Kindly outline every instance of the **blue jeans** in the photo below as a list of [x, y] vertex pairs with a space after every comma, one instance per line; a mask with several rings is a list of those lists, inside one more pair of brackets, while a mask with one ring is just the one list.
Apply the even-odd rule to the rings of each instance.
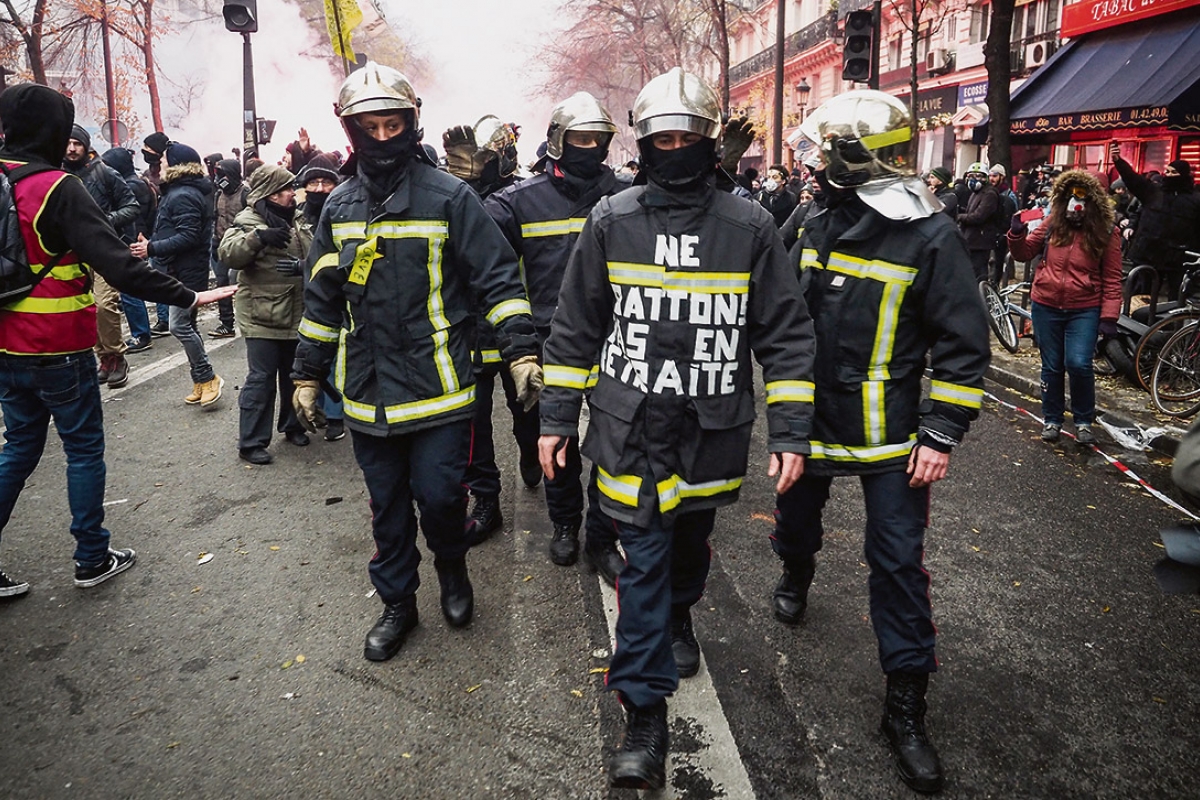
[[16, 502], [28, 478], [38, 465], [46, 444], [49, 422], [53, 419], [67, 459], [67, 490], [72, 519], [71, 531], [77, 542], [74, 557], [79, 564], [89, 566], [101, 563], [107, 556], [110, 534], [103, 526], [106, 471], [104, 456], [105, 444], [96, 360], [91, 350], [67, 355], [42, 357], [0, 356], [0, 407], [3, 411], [5, 427], [5, 445], [0, 455], [0, 531], [7, 525]]
[[196, 310], [170, 306], [169, 311], [169, 332], [181, 343], [189, 361], [192, 383], [205, 383], [212, 380], [215, 374], [213, 368], [209, 362], [203, 341], [196, 327]]
[[131, 337], [140, 341], [146, 341], [150, 336], [150, 326], [147, 308], [144, 301], [126, 293], [121, 293], [121, 302], [129, 326]]
[[1042, 409], [1045, 422], [1063, 425], [1065, 408], [1064, 387], [1064, 371], [1069, 378], [1073, 421], [1076, 425], [1093, 423], [1095, 415], [1095, 385], [1093, 369], [1093, 357], [1098, 334], [1100, 308], [1060, 310], [1034, 302], [1031, 311], [1034, 330], [1042, 360], [1041, 379]]

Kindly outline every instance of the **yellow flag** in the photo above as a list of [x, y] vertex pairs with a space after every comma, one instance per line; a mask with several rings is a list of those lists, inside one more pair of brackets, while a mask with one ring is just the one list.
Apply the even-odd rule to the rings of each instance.
[[363, 21], [363, 15], [356, 0], [325, 0], [324, 4], [327, 27], [334, 54], [353, 62], [355, 58], [351, 40], [352, 31]]

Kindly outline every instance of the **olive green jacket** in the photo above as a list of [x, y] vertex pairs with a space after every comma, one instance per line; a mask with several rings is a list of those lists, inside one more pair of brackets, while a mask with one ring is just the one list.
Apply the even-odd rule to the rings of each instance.
[[[265, 219], [250, 206], [238, 213], [222, 238], [218, 250], [218, 259], [231, 269], [238, 270], [238, 291], [234, 298], [235, 318], [243, 337], [287, 340], [296, 338], [298, 326], [303, 314], [303, 279], [300, 273], [307, 249], [295, 233], [285, 248], [265, 246], [255, 231], [269, 227]], [[295, 274], [285, 274], [279, 267], [289, 268], [289, 262], [295, 265]]]

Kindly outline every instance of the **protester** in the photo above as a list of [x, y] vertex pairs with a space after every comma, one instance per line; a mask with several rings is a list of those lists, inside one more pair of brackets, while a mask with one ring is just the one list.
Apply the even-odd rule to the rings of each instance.
[[1008, 185], [1005, 167], [1001, 164], [995, 164], [990, 167], [988, 175], [989, 183], [997, 191], [998, 207], [993, 225], [997, 232], [996, 243], [992, 251], [990, 279], [994, 286], [1003, 287], [1011, 276], [1007, 274], [1007, 261], [1008, 249], [1006, 235], [1006, 227], [1012, 215], [1016, 213], [1019, 207], [1016, 195]]
[[926, 179], [927, 186], [943, 204], [943, 212], [953, 220], [957, 220], [958, 196], [951, 187], [952, 179], [951, 171], [939, 166], [930, 170]]
[[775, 220], [777, 227], [782, 227], [795, 208], [797, 199], [788, 191], [785, 168], [780, 165], [774, 165], [768, 169], [766, 179], [762, 184], [761, 190], [755, 195], [755, 199], [770, 213]]
[[[221, 241], [237, 215], [248, 205], [249, 188], [242, 179], [241, 167], [236, 160], [222, 159], [215, 164], [215, 206], [212, 257], [212, 268], [217, 280], [218, 287], [230, 284], [232, 279], [230, 267], [222, 261], [217, 254]], [[217, 339], [235, 336], [235, 316], [233, 301], [222, 301], [218, 306], [219, 325], [207, 335], [211, 338]]]
[[[126, 243], [132, 243], [152, 232], [157, 209], [157, 197], [151, 185], [143, 178], [137, 175], [133, 161], [133, 151], [123, 147], [113, 147], [100, 157], [121, 176], [132, 193], [138, 205], [138, 215], [118, 233]], [[130, 338], [125, 341], [126, 353], [136, 353], [149, 349], [152, 345], [149, 318], [145, 302], [132, 294], [121, 293], [120, 301], [129, 326]]]
[[960, 201], [957, 222], [966, 243], [976, 281], [988, 280], [988, 266], [998, 232], [996, 217], [1000, 204], [998, 193], [989, 181], [987, 167], [978, 161], [969, 166], [965, 174], [965, 183], [970, 193], [965, 205]]
[[[0, 407], [3, 411], [5, 444], [0, 454], [0, 531], [7, 525], [19, 495], [41, 459], [51, 420], [66, 454], [68, 499], [71, 512], [71, 534], [76, 538], [74, 584], [82, 589], [95, 586], [132, 567], [137, 557], [133, 548], [113, 549], [104, 522], [105, 478], [103, 414], [93, 348], [97, 338], [95, 305], [88, 287], [90, 271], [104, 273], [117, 289], [185, 308], [212, 302], [233, 292], [232, 288], [196, 293], [134, 257], [84, 187], [59, 171], [73, 126], [74, 110], [71, 100], [43, 85], [19, 84], [0, 93], [4, 140], [0, 160], [11, 171], [26, 163], [45, 169], [15, 182], [13, 192], [30, 265], [57, 260], [57, 265], [25, 298], [8, 305], [0, 315]], [[0, 597], [26, 595], [30, 585], [0, 572]]]
[[1041, 394], [1044, 423], [1042, 439], [1049, 442], [1058, 441], [1064, 420], [1064, 370], [1070, 379], [1071, 410], [1078, 444], [1094, 445], [1095, 394], [1093, 358], [1098, 333], [1115, 335], [1122, 302], [1121, 237], [1115, 225], [1113, 208], [1097, 177], [1083, 170], [1072, 170], [1062, 173], [1054, 183], [1048, 220], [1029, 235], [1019, 214], [1013, 214], [1007, 238], [1014, 258], [1024, 261], [1044, 253], [1034, 278], [1031, 294], [1034, 331], [1041, 356]]

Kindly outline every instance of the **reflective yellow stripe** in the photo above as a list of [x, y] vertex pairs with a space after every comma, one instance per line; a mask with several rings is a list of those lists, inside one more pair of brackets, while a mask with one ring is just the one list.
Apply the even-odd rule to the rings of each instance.
[[869, 150], [876, 150], [876, 149], [906, 142], [911, 140], [911, 129], [906, 126], [890, 131], [861, 137], [860, 142]]
[[688, 483], [678, 476], [672, 476], [656, 485], [659, 501], [660, 511], [665, 512], [673, 510], [685, 499], [697, 497], [708, 497], [736, 490], [742, 483], [742, 478], [737, 478], [692, 484]]
[[521, 232], [522, 238], [536, 238], [567, 235], [580, 233], [587, 218], [570, 218], [565, 219], [526, 223], [521, 225]]
[[589, 378], [589, 371], [584, 369], [554, 364], [545, 364], [543, 371], [543, 379], [546, 387], [552, 386], [583, 390], [587, 387], [587, 382]]
[[838, 461], [877, 462], [905, 455], [910, 452], [916, 440], [916, 435], [912, 434], [906, 442], [895, 444], [872, 446], [848, 446], [824, 443], [815, 441], [811, 442], [811, 458]]
[[[393, 424], [431, 417], [470, 405], [474, 401], [475, 391], [474, 386], [435, 398], [388, 406], [384, 410], [385, 421], [389, 424]], [[343, 401], [345, 416], [368, 423], [376, 423], [378, 406], [358, 402], [345, 397]]]
[[480, 361], [485, 364], [500, 363], [502, 360], [499, 350], [491, 349], [479, 351]]
[[815, 383], [808, 381], [797, 381], [785, 380], [767, 382], [765, 386], [767, 405], [780, 402], [814, 402]]
[[335, 360], [333, 373], [334, 385], [340, 394], [344, 394], [345, 388], [346, 366], [346, 350], [345, 341], [348, 334], [347, 330], [342, 328], [338, 340], [338, 348]]
[[327, 343], [331, 343], [339, 341], [339, 328], [335, 328], [317, 323], [306, 317], [302, 317], [298, 329], [298, 333], [313, 341]]
[[862, 385], [864, 432], [866, 442], [871, 445], [876, 445], [886, 441], [885, 383], [881, 381], [865, 381]]
[[801, 254], [800, 265], [801, 269], [808, 268], [815, 268], [819, 269], [823, 266], [818, 259], [818, 250], [811, 248], [803, 248]]
[[876, 332], [867, 371], [867, 380], [888, 380], [890, 376], [889, 366], [892, 356], [898, 323], [900, 309], [907, 286], [895, 283], [885, 283], [881, 297]]
[[56, 298], [26, 297], [19, 301], [6, 307], [7, 310], [25, 313], [44, 314], [64, 313], [76, 311], [90, 307], [94, 305], [94, 299], [91, 292], [77, 295]]
[[614, 284], [643, 286], [673, 291], [682, 291], [704, 294], [748, 294], [750, 273], [668, 271], [663, 266], [625, 262], [608, 262], [609, 281]]
[[315, 263], [310, 273], [310, 280], [314, 278], [319, 271], [326, 268], [338, 266], [339, 260], [339, 256], [337, 252], [326, 254], [320, 257]]
[[[52, 268], [44, 278], [49, 279], [64, 281], [76, 280], [80, 278], [85, 277], [87, 273], [83, 265], [78, 263], [69, 265], [59, 265]], [[44, 263], [37, 265], [31, 265], [31, 270], [36, 273], [45, 267]]]
[[831, 253], [825, 268], [829, 271], [845, 274], [855, 277], [890, 283], [911, 284], [919, 271], [912, 267], [886, 262], [878, 259], [869, 260], [840, 253]]
[[335, 245], [339, 249], [349, 241], [376, 236], [387, 239], [420, 238], [448, 238], [448, 222], [439, 220], [385, 220], [368, 224], [360, 221], [333, 223], [330, 228]]
[[930, 395], [931, 400], [944, 402], [974, 408], [981, 408], [984, 390], [941, 381], [933, 380]]
[[457, 374], [448, 349], [448, 329], [451, 323], [445, 315], [445, 307], [442, 291], [443, 286], [442, 259], [443, 239], [429, 238], [428, 243], [427, 267], [429, 286], [429, 293], [427, 301], [427, 314], [431, 325], [434, 329], [432, 336], [434, 347], [433, 356], [443, 391], [447, 393], [457, 391], [460, 386]]
[[531, 308], [527, 299], [521, 298], [515, 298], [500, 302], [489, 311], [486, 316], [487, 320], [493, 325], [497, 325], [504, 320], [519, 314], [531, 315]]
[[598, 476], [597, 485], [600, 491], [611, 499], [628, 506], [636, 508], [638, 496], [643, 479], [632, 476], [614, 476], [608, 473], [602, 468], [598, 468]]
[[449, 334], [448, 330], [438, 330], [431, 335], [434, 345], [433, 359], [438, 372], [442, 390], [447, 393], [456, 391], [460, 386], [458, 376], [448, 349]]
[[589, 389], [595, 386], [598, 382], [599, 374], [600, 374], [599, 365], [594, 365], [589, 372], [586, 380], [585, 389]]
[[340, 249], [347, 241], [354, 239], [361, 239], [365, 237], [366, 225], [365, 221], [357, 221], [353, 222], [336, 222], [331, 224], [331, 233], [335, 246]]

